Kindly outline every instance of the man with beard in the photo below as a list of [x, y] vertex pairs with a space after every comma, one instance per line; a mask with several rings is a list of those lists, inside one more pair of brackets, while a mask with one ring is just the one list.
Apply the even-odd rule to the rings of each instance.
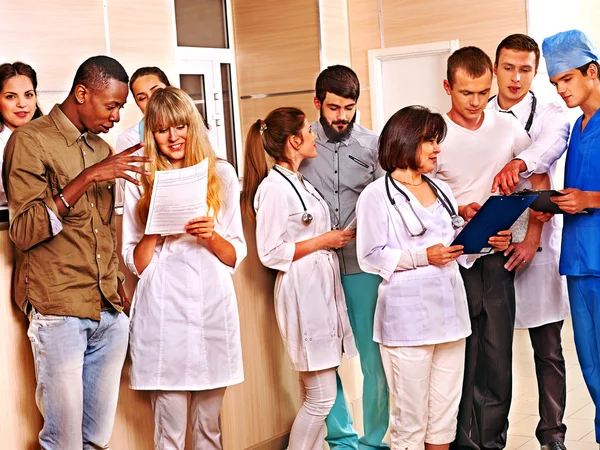
[[[329, 204], [333, 228], [343, 228], [351, 224], [355, 216], [355, 208], [358, 197], [365, 187], [384, 173], [378, 164], [378, 135], [355, 123], [357, 102], [360, 92], [359, 80], [353, 70], [345, 66], [336, 65], [326, 68], [317, 78], [314, 105], [320, 112], [320, 121], [311, 124], [317, 135], [316, 142], [318, 156], [312, 159], [304, 159], [299, 170], [321, 194]], [[334, 405], [326, 421], [327, 431], [326, 440], [331, 448], [372, 449], [389, 448], [382, 440], [387, 430], [389, 421], [388, 388], [378, 346], [373, 340], [373, 327], [378, 288], [381, 277], [361, 272], [357, 261], [355, 241], [351, 241], [343, 248], [338, 250], [343, 286], [350, 320], [360, 357], [363, 376], [363, 419], [365, 435], [360, 440], [352, 427], [352, 421], [338, 375], [338, 394]]]

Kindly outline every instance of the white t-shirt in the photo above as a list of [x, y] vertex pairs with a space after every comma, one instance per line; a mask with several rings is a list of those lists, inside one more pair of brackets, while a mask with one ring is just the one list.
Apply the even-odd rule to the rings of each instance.
[[440, 144], [441, 152], [438, 156], [434, 176], [449, 185], [459, 205], [466, 205], [473, 202], [483, 204], [491, 195], [491, 188], [494, 177], [504, 166], [508, 162], [529, 146], [531, 141], [519, 122], [510, 114], [486, 110], [483, 122], [477, 130], [469, 130], [457, 124], [450, 119], [447, 114], [444, 116], [448, 129], [445, 140]]

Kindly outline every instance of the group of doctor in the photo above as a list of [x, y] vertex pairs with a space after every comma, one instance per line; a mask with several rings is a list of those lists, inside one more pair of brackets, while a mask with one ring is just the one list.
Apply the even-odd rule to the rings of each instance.
[[[530, 89], [541, 55], [533, 38], [513, 34], [499, 43], [494, 64], [480, 48], [466, 46], [450, 55], [444, 88], [452, 100], [451, 111], [442, 115], [419, 106], [404, 107], [390, 118], [379, 136], [355, 123], [360, 86], [356, 73], [344, 66], [330, 66], [317, 77], [315, 103], [321, 118], [312, 124], [299, 108], [278, 108], [252, 125], [246, 139], [242, 199], [234, 169], [214, 154], [203, 121], [190, 96], [171, 85], [161, 69], [145, 66], [128, 79], [119, 63], [108, 57], [91, 57], [79, 69], [68, 98], [40, 120], [36, 99], [36, 74], [23, 63], [0, 65], [0, 137], [7, 142], [3, 172], [17, 262], [14, 287], [18, 303], [28, 315], [38, 383], [36, 398], [45, 420], [39, 443], [47, 448], [106, 448], [112, 427], [120, 371], [128, 341], [132, 363], [130, 387], [151, 392], [157, 449], [183, 449], [189, 414], [195, 448], [220, 448], [219, 412], [226, 387], [243, 381], [239, 318], [231, 275], [246, 255], [241, 216], [255, 221], [258, 256], [264, 265], [278, 271], [275, 288], [275, 310], [279, 329], [293, 367], [299, 372], [303, 403], [291, 429], [289, 449], [321, 449], [324, 437], [332, 448], [388, 448], [383, 439], [389, 426], [393, 449], [504, 448], [512, 389], [512, 340], [514, 326], [530, 329], [541, 404], [536, 436], [546, 450], [564, 450], [565, 366], [559, 333], [569, 312], [566, 291], [568, 285], [578, 357], [595, 405], [600, 406], [599, 351], [600, 243], [599, 214], [575, 214], [587, 208], [600, 208], [600, 168], [592, 153], [600, 135], [595, 113], [600, 106], [597, 49], [583, 33], [571, 30], [545, 39], [543, 48], [550, 78], [569, 108], [580, 106], [584, 114], [575, 125], [569, 145], [564, 195], [552, 198], [566, 213], [560, 252], [561, 217], [527, 211], [514, 227], [490, 238], [491, 255], [463, 255], [463, 247], [449, 244], [491, 194], [507, 194], [521, 188], [551, 189], [556, 162], [567, 148], [569, 126], [560, 106], [539, 101]], [[193, 166], [208, 157], [208, 215], [190, 220], [184, 234], [163, 236], [144, 234], [156, 171]], [[129, 332], [107, 357], [113, 369], [100, 386], [85, 373], [102, 373], [102, 340], [117, 331], [89, 332], [80, 351], [81, 398], [62, 398], [54, 354], [73, 328], [98, 327], [107, 316], [131, 308]], [[99, 229], [114, 229], [113, 215], [99, 209], [115, 178], [124, 178], [123, 259], [139, 281], [131, 305], [114, 273], [114, 296], [102, 284], [116, 259], [101, 263]], [[73, 266], [64, 251], [86, 235], [87, 226], [94, 242], [91, 285], [77, 272], [78, 286], [98, 286], [99, 304], [92, 310], [49, 302], [44, 296], [61, 292], [65, 275]], [[343, 356], [360, 355], [363, 384], [364, 437], [355, 432], [337, 369]], [[116, 154], [93, 135], [107, 131], [118, 120], [127, 84], [145, 118], [118, 138]], [[50, 253], [63, 265], [41, 283], [63, 283], [45, 290], [39, 286], [42, 268], [34, 259]], [[66, 144], [83, 163], [79, 174], [55, 153]], [[488, 103], [494, 73], [497, 77], [499, 94]], [[596, 413], [596, 436], [600, 442], [600, 415]]]
[[[550, 79], [569, 108], [580, 106], [584, 114], [574, 127], [567, 160], [565, 190], [551, 199], [566, 213], [561, 251], [562, 217], [527, 210], [512, 227], [489, 239], [491, 254], [463, 256], [463, 247], [449, 244], [491, 195], [508, 195], [520, 189], [552, 189], [557, 161], [567, 149], [570, 126], [560, 106], [537, 99], [530, 88], [539, 66], [540, 50], [535, 41], [526, 35], [509, 35], [498, 46], [494, 62], [478, 47], [462, 47], [449, 57], [444, 88], [451, 99], [452, 109], [444, 116], [419, 106], [404, 107], [389, 119], [378, 138], [353, 122], [359, 93], [357, 76], [345, 66], [330, 66], [317, 78], [315, 104], [320, 113], [320, 121], [310, 124], [301, 110], [280, 107], [253, 125], [247, 137], [242, 210], [256, 219], [257, 251], [263, 264], [278, 271], [275, 289], [275, 309], [281, 334], [295, 369], [299, 372], [305, 401], [291, 429], [290, 449], [320, 449], [325, 429], [330, 447], [384, 448], [383, 433], [388, 425], [386, 388], [392, 393], [389, 417], [391, 447], [395, 449], [502, 449], [506, 443], [512, 388], [512, 344], [514, 327], [529, 329], [538, 380], [540, 418], [535, 435], [544, 450], [565, 450], [565, 367], [560, 334], [571, 301], [576, 344], [582, 370], [595, 404], [599, 406], [597, 301], [599, 297], [598, 214], [577, 214], [600, 206], [599, 166], [591, 154], [599, 131], [593, 120], [600, 105], [597, 50], [585, 34], [575, 30], [548, 37], [543, 46]], [[342, 353], [351, 358], [358, 348], [365, 379], [363, 402], [365, 435], [359, 439], [347, 418], [347, 408], [337, 371]], [[499, 94], [489, 99], [494, 73], [497, 77]], [[600, 441], [600, 415], [596, 413], [596, 437]], [[270, 171], [265, 154], [275, 163]]]

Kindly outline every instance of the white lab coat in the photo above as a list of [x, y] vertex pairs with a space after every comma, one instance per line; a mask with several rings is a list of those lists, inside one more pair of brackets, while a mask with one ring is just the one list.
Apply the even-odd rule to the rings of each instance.
[[[450, 215], [439, 200], [428, 208], [424, 207], [409, 190], [398, 184], [411, 200], [411, 204], [427, 230], [423, 236], [411, 237], [404, 227], [400, 215], [392, 205], [386, 193], [385, 176], [368, 185], [357, 201], [357, 256], [362, 271], [379, 275], [384, 279], [379, 288], [374, 323], [374, 341], [387, 346], [415, 346], [436, 344], [455, 341], [467, 337], [471, 332], [466, 293], [456, 260], [442, 267], [429, 265], [401, 271], [396, 271], [401, 257], [406, 250], [422, 254], [428, 247], [441, 243], [448, 246], [458, 232], [452, 226]], [[390, 192], [413, 235], [421, 232], [422, 228], [404, 197], [390, 184]], [[448, 185], [440, 180], [433, 180], [451, 201], [456, 211], [457, 204]], [[469, 268], [465, 255], [461, 256], [462, 263]]]
[[278, 271], [275, 288], [275, 310], [278, 324], [287, 352], [296, 371], [314, 371], [340, 366], [342, 351], [349, 358], [357, 354], [342, 288], [338, 260], [334, 251], [319, 250], [293, 262], [296, 243], [321, 235], [331, 229], [328, 206], [315, 189], [305, 179], [302, 183], [296, 174], [282, 167], [277, 166], [287, 179], [294, 183], [306, 205], [307, 211], [313, 215], [313, 221], [308, 226], [301, 221], [304, 211], [299, 198], [290, 184], [276, 171], [272, 170], [259, 186], [255, 197], [257, 249], [259, 258], [264, 265]]
[[[562, 224], [562, 215], [556, 215], [544, 225], [541, 240], [542, 251], [537, 253], [532, 261], [524, 268], [516, 273], [515, 281], [516, 303], [515, 328], [532, 328], [562, 320], [570, 315], [567, 287], [565, 276], [561, 277], [558, 269], [560, 256]], [[561, 107], [556, 104], [543, 102], [538, 98], [536, 110], [530, 131], [532, 145], [518, 155], [518, 158], [523, 159], [531, 169], [549, 173], [553, 189], [556, 161], [565, 152], [569, 135], [569, 123]], [[524, 128], [530, 113], [532, 98], [529, 93], [523, 100], [510, 108]], [[529, 179], [522, 177], [517, 190], [532, 188]], [[487, 107], [497, 111], [501, 110], [496, 97]]]
[[141, 142], [141, 138], [139, 130], [141, 124], [137, 123], [131, 127], [127, 129], [117, 137], [116, 144], [116, 153], [120, 153], [129, 148]]
[[[133, 300], [130, 330], [130, 354], [132, 361], [130, 385], [132, 389], [149, 390], [207, 390], [236, 384], [243, 381], [242, 355], [238, 309], [231, 275], [246, 255], [246, 244], [243, 234], [239, 202], [239, 183], [233, 167], [220, 160], [216, 167], [221, 183], [222, 206], [215, 224], [215, 231], [234, 246], [236, 253], [235, 269], [221, 262], [204, 241], [186, 234], [178, 234], [159, 238], [152, 260], [140, 276]], [[127, 182], [125, 196], [123, 222], [123, 257], [129, 269], [137, 275], [133, 259], [134, 249], [143, 236], [145, 227], [136, 214], [141, 188]]]
[[7, 206], [7, 200], [2, 181], [2, 167], [3, 163], [4, 149], [8, 140], [12, 133], [12, 131], [5, 125], [0, 133], [0, 206]]

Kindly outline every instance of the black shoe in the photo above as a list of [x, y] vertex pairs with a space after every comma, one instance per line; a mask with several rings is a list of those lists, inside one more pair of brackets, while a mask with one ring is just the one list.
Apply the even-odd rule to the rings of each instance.
[[542, 445], [541, 449], [544, 450], [566, 450], [566, 447], [563, 442], [557, 441]]

